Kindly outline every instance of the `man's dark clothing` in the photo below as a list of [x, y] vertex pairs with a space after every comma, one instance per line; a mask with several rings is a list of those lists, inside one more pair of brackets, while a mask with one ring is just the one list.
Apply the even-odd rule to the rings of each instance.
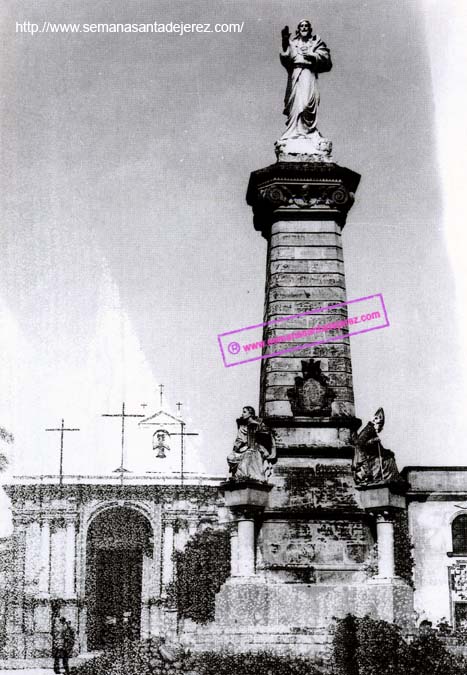
[[54, 634], [53, 645], [54, 669], [54, 673], [60, 673], [60, 660], [62, 660], [65, 674], [69, 675], [69, 659], [72, 655], [74, 644], [75, 636], [73, 628], [67, 623], [61, 623], [58, 631]]
[[69, 657], [63, 650], [59, 650], [55, 652], [54, 659], [54, 673], [60, 673], [60, 659], [62, 660], [63, 664], [64, 671], [66, 675], [69, 675], [70, 671], [69, 670]]

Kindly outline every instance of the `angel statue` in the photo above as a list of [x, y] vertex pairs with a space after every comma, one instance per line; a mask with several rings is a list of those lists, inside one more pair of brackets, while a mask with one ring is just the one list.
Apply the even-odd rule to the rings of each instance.
[[272, 472], [272, 464], [276, 458], [276, 451], [274, 438], [272, 432], [262, 419], [256, 416], [254, 408], [250, 406], [245, 406], [242, 411], [242, 416], [236, 420], [238, 429], [237, 435], [232, 452], [227, 456], [231, 480], [251, 479], [263, 482], [267, 481]]
[[383, 447], [379, 438], [379, 432], [383, 429], [385, 418], [383, 409], [379, 408], [376, 412], [373, 418], [363, 429], [358, 435], [355, 442], [355, 451], [353, 463], [353, 472], [356, 485], [366, 485], [390, 483], [400, 483], [404, 482], [397, 468], [394, 453], [390, 450]]

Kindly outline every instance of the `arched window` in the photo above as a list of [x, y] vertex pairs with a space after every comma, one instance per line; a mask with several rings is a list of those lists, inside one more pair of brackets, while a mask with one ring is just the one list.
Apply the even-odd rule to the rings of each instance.
[[467, 515], [460, 515], [454, 519], [452, 523], [452, 537], [453, 553], [458, 554], [463, 554], [467, 555]]

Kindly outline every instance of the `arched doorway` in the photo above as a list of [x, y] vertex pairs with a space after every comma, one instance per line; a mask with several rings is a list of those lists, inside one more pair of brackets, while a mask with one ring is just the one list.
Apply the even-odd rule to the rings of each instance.
[[89, 650], [96, 650], [120, 641], [125, 635], [129, 637], [140, 637], [143, 571], [144, 562], [152, 556], [152, 528], [147, 518], [134, 509], [123, 507], [113, 507], [95, 517], [89, 527], [87, 535], [86, 560], [87, 645]]

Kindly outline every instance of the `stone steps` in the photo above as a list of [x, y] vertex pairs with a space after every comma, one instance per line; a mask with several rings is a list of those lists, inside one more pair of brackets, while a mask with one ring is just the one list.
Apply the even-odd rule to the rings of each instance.
[[322, 627], [317, 628], [289, 627], [272, 626], [268, 627], [261, 627], [256, 625], [248, 626], [244, 625], [238, 628], [213, 626], [190, 628], [183, 631], [179, 638], [186, 647], [196, 652], [214, 650], [218, 651], [220, 647], [233, 652], [256, 652], [265, 650], [280, 654], [290, 654], [309, 657], [327, 659], [331, 651], [332, 635], [328, 628]]

